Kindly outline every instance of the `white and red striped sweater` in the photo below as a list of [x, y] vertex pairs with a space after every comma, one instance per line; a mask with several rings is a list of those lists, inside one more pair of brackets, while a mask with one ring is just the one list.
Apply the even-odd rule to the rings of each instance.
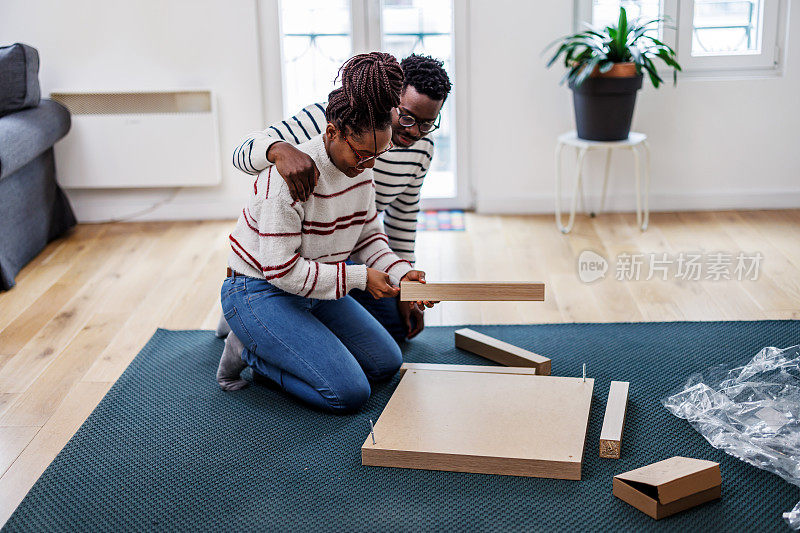
[[[420, 191], [432, 160], [434, 149], [433, 140], [427, 135], [409, 147], [396, 146], [376, 159], [373, 171], [376, 190], [376, 207], [379, 213], [383, 213], [384, 230], [387, 235], [390, 247], [401, 257], [414, 263], [416, 238], [417, 216], [420, 209]], [[325, 115], [327, 103], [317, 103], [307, 106], [291, 118], [273, 123], [262, 131], [250, 133], [233, 152], [233, 164], [237, 169], [254, 176], [273, 164], [266, 159], [266, 154], [272, 144], [282, 141], [295, 145], [305, 142], [323, 131], [327, 122]]]
[[[408, 261], [399, 257], [389, 248], [387, 238], [378, 221], [372, 170], [367, 169], [355, 178], [350, 178], [337, 169], [326, 152], [322, 134], [296, 147], [314, 159], [320, 174], [318, 183], [311, 197], [305, 202], [293, 201], [285, 182], [273, 166], [261, 172], [254, 183], [252, 193], [230, 237], [232, 251], [229, 257], [229, 266], [238, 273], [265, 279], [282, 290], [305, 297], [321, 299], [337, 299], [343, 297], [353, 288], [366, 289], [367, 266], [388, 273], [395, 283], [413, 268]], [[350, 257], [360, 265], [347, 265], [344, 261]]]

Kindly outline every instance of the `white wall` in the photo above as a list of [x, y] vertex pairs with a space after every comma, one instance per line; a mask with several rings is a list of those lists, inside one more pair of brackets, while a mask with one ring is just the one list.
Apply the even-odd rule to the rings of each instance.
[[[800, 207], [800, 157], [797, 128], [800, 123], [800, 39], [790, 39], [785, 55], [784, 76], [767, 79], [716, 80], [680, 79], [676, 88], [670, 83], [655, 91], [646, 79], [644, 89], [639, 93], [633, 128], [649, 135], [653, 152], [650, 206], [655, 210]], [[574, 128], [570, 90], [557, 84], [564, 70], [556, 66], [547, 71], [540, 53], [552, 40], [571, 31], [573, 20], [572, 3], [561, 0], [526, 2], [510, 0], [470, 0], [471, 56], [470, 60], [471, 166], [478, 210], [485, 212], [552, 212], [554, 203], [554, 150], [557, 134]], [[613, 167], [607, 206], [618, 211], [635, 209], [631, 156], [618, 151]], [[598, 153], [590, 161], [589, 203], [597, 207], [603, 161]], [[800, 9], [790, 13], [789, 33], [800, 31]], [[565, 153], [565, 162], [575, 155]]]
[[[229, 164], [233, 147], [241, 137], [280, 115], [280, 99], [275, 96], [278, 42], [267, 33], [259, 42], [257, 17], [268, 31], [274, 24], [271, 11], [276, 0], [250, 0], [140, 0], [133, 2], [78, 0], [1, 0], [0, 31], [4, 43], [23, 41], [40, 49], [42, 94], [59, 89], [135, 89], [211, 87], [218, 95], [223, 183], [218, 186], [182, 190], [169, 203], [137, 219], [236, 217], [252, 181]], [[795, 130], [800, 121], [800, 39], [788, 39], [783, 76], [769, 79], [699, 81], [688, 78], [654, 91], [647, 83], [640, 93], [633, 127], [650, 135], [653, 151], [651, 201], [652, 209], [800, 207], [800, 157]], [[469, 141], [468, 165], [480, 212], [553, 212], [553, 152], [556, 135], [573, 128], [571, 92], [559, 84], [561, 68], [545, 69], [541, 51], [551, 40], [572, 30], [574, 3], [563, 0], [454, 0], [468, 6], [469, 50], [468, 75], [459, 79], [460, 89], [468, 91]], [[125, 217], [170, 196], [171, 189], [156, 190], [67, 191], [82, 221]], [[622, 210], [633, 210], [632, 165], [618, 155], [609, 189], [609, 207]], [[600, 160], [591, 159], [589, 197], [599, 192]], [[791, 12], [790, 33], [800, 27], [800, 9]], [[259, 64], [267, 65], [262, 77]]]
[[[221, 186], [182, 189], [171, 202], [136, 220], [175, 218], [236, 218], [253, 180], [230, 165], [232, 150], [238, 140], [249, 132], [263, 127], [264, 118], [257, 33], [256, 4], [254, 0], [138, 0], [134, 2], [88, 0], [3, 0], [0, 4], [0, 35], [5, 43], [24, 42], [36, 47], [40, 54], [40, 78], [43, 96], [54, 90], [84, 89], [91, 90], [182, 88], [209, 87], [216, 91], [218, 101], [222, 172]], [[80, 220], [87, 221], [124, 217], [149, 207], [174, 193], [173, 189], [132, 190], [67, 191]], [[148, 157], [131, 148], [131, 158]]]

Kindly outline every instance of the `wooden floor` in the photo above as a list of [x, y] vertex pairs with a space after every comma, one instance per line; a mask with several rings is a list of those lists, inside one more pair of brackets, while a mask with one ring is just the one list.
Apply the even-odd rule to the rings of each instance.
[[[230, 221], [80, 225], [66, 238], [53, 243], [17, 276], [17, 287], [0, 295], [0, 524], [4, 523], [34, 482], [105, 394], [157, 327], [180, 329], [213, 329], [219, 315], [219, 290], [228, 254], [227, 237], [234, 224]], [[449, 324], [762, 319], [800, 318], [800, 211], [759, 211], [755, 212], [653, 213], [649, 231], [640, 233], [631, 214], [606, 214], [594, 219], [579, 217], [574, 231], [565, 237], [556, 230], [552, 216], [467, 216], [467, 232], [421, 232], [418, 238], [418, 267], [426, 271], [429, 280], [533, 280], [547, 283], [546, 302], [513, 303], [444, 303], [426, 313], [428, 325]], [[645, 267], [640, 281], [617, 281], [615, 267], [621, 254], [652, 254], [676, 256], [682, 253], [762, 254], [758, 280], [726, 281], [647, 278]], [[577, 276], [577, 256], [586, 249], [604, 256], [610, 264], [604, 280], [584, 284]]]

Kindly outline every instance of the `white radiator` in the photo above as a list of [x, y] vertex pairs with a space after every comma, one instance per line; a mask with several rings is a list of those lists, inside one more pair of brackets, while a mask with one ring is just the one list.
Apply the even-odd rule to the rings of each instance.
[[220, 156], [215, 97], [209, 89], [147, 92], [51, 92], [51, 98], [67, 107], [72, 115], [72, 127], [67, 136], [55, 145], [58, 181], [64, 188], [140, 188], [217, 185], [221, 182]]

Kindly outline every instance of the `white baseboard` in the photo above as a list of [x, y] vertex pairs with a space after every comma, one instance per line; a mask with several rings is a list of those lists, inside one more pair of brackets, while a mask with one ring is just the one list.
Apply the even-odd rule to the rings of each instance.
[[[800, 208], [800, 189], [788, 189], [781, 191], [755, 191], [751, 190], [731, 191], [706, 191], [687, 193], [651, 193], [649, 200], [650, 212], [665, 211], [736, 210], [783, 209]], [[555, 193], [548, 194], [504, 197], [478, 197], [476, 204], [476, 212], [483, 214], [554, 214]], [[634, 193], [616, 194], [609, 194], [606, 200], [605, 212], [633, 212], [636, 208], [636, 201]], [[587, 205], [594, 211], [600, 208], [600, 194], [586, 196]], [[565, 194], [562, 198], [562, 213], [569, 213], [571, 197]]]
[[[181, 196], [150, 211], [147, 210], [164, 198], [155, 195], [153, 199], [114, 197], [111, 193], [101, 198], [88, 198], [70, 194], [70, 200], [79, 222], [89, 223], [123, 219], [133, 221], [197, 220], [236, 219], [244, 204], [242, 200], [234, 198], [223, 198], [212, 200], [204, 198], [198, 202]], [[669, 193], [654, 193], [650, 195], [650, 210], [654, 212], [661, 211], [673, 211], [775, 209], [800, 208], [800, 188], [791, 190], [762, 192], [752, 191], [733, 191], [729, 192], [713, 191], [687, 194]], [[555, 194], [542, 194], [510, 197], [478, 197], [476, 212], [483, 214], [550, 214], [554, 212]], [[608, 195], [605, 210], [616, 212], [631, 212], [635, 210], [635, 197], [632, 193]], [[600, 199], [599, 195], [587, 195], [587, 202], [592, 209], [599, 209]], [[563, 196], [562, 212], [568, 213], [570, 197]]]
[[208, 201], [188, 203], [184, 200], [167, 203], [151, 211], [143, 213], [159, 201], [129, 200], [119, 200], [107, 199], [103, 201], [71, 198], [71, 202], [78, 221], [82, 223], [94, 223], [114, 220], [135, 221], [199, 220], [237, 219], [244, 204], [239, 200], [231, 200]]

